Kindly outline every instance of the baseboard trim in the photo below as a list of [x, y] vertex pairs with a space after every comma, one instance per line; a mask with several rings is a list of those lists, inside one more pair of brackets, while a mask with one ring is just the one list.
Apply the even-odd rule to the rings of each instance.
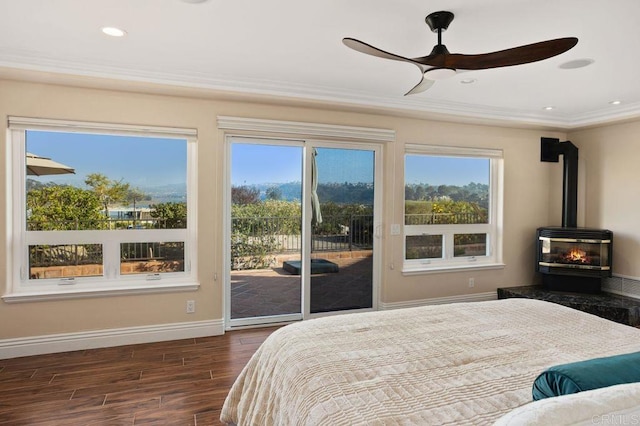
[[497, 299], [497, 291], [492, 292], [478, 293], [473, 294], [452, 296], [407, 301], [399, 302], [391, 302], [387, 303], [383, 302], [380, 303], [380, 310], [385, 310], [405, 308], [452, 303], [473, 302], [495, 300]]
[[0, 359], [90, 349], [135, 344], [211, 336], [224, 334], [224, 320], [216, 320], [189, 322], [102, 330], [74, 333], [59, 334], [0, 340]]
[[[225, 332], [224, 319], [216, 320], [166, 324], [146, 326], [49, 335], [0, 340], [0, 359], [91, 349], [154, 342], [221, 335]], [[379, 306], [380, 310], [387, 310], [449, 303], [472, 302], [493, 300], [497, 299], [497, 292], [486, 292], [482, 293], [388, 303], [381, 302]]]

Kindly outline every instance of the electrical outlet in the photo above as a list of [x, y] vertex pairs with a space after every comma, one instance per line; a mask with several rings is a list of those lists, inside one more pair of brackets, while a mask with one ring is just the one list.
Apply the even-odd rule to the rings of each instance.
[[186, 313], [190, 314], [195, 313], [195, 301], [193, 300], [188, 300], [186, 303]]
[[469, 288], [473, 288], [475, 285], [475, 279], [473, 278], [469, 278], [468, 283]]

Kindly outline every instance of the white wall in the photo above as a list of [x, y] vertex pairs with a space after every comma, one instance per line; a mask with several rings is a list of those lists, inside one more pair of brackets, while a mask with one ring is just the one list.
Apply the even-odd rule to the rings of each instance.
[[640, 120], [571, 132], [568, 136], [573, 143], [579, 147], [580, 167], [584, 168], [584, 204], [585, 226], [589, 227], [609, 229], [614, 232], [613, 269], [614, 274], [640, 280]]

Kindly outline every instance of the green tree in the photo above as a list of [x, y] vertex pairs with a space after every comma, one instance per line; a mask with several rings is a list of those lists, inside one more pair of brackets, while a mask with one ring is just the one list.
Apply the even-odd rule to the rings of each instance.
[[465, 201], [457, 201], [446, 200], [432, 203], [432, 213], [438, 214], [436, 215], [434, 223], [444, 224], [477, 223], [488, 223], [488, 211], [477, 204]]
[[118, 181], [108, 179], [104, 174], [98, 173], [88, 174], [85, 180], [85, 184], [90, 187], [97, 196], [101, 203], [103, 208], [105, 217], [109, 220], [109, 206], [126, 201], [127, 195], [129, 193], [130, 187], [128, 183], [123, 183], [122, 180]]
[[151, 200], [151, 196], [146, 194], [138, 188], [129, 188], [129, 189], [126, 195], [126, 201], [133, 206], [133, 218], [134, 227], [135, 229], [136, 218], [137, 220], [136, 209], [137, 203], [141, 201], [145, 201]]
[[257, 188], [244, 185], [242, 186], [232, 186], [231, 191], [232, 204], [239, 204], [243, 205], [247, 204], [251, 204], [259, 202], [259, 191]]
[[32, 190], [27, 193], [28, 230], [87, 230], [104, 229], [104, 221], [100, 211], [101, 203], [96, 194], [91, 191], [70, 186], [47, 186]]
[[159, 219], [156, 225], [156, 227], [164, 229], [184, 229], [187, 225], [187, 207], [185, 202], [167, 202], [166, 203], [152, 204], [150, 206], [151, 211], [150, 213], [151, 217]]
[[455, 186], [445, 185], [439, 185], [437, 188], [437, 192], [440, 197], [447, 197], [451, 195], [456, 189], [456, 187]]
[[273, 187], [269, 187], [266, 191], [266, 198], [269, 200], [280, 200], [282, 197], [282, 190], [277, 186], [271, 186]]
[[247, 204], [232, 204], [231, 208], [232, 224], [232, 232], [238, 232], [250, 235], [277, 234], [288, 234], [299, 235], [301, 226], [301, 207], [299, 202], [291, 202], [280, 200], [264, 200], [266, 201]]
[[419, 185], [415, 187], [414, 199], [417, 200], [422, 200], [426, 199], [427, 195], [427, 193], [425, 187], [421, 185]]
[[405, 185], [405, 200], [416, 200], [415, 191], [415, 190], [414, 186], [409, 185]]
[[299, 202], [266, 199], [268, 200], [244, 204], [232, 204], [231, 266], [233, 270], [258, 269], [269, 267], [275, 260], [274, 254], [278, 251], [279, 245], [275, 235], [299, 235], [301, 227], [301, 206]]

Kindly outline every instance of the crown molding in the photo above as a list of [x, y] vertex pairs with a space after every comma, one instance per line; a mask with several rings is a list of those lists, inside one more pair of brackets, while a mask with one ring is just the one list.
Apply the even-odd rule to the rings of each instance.
[[609, 124], [620, 121], [634, 119], [640, 117], [640, 102], [620, 105], [604, 110], [599, 110], [575, 116], [569, 122], [569, 129], [578, 129], [582, 128]]

